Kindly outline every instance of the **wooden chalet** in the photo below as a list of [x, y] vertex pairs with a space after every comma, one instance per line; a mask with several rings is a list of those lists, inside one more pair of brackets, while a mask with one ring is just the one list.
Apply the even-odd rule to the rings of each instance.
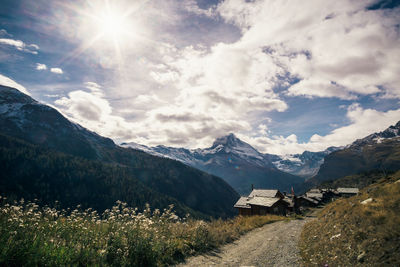
[[337, 194], [338, 192], [339, 196], [344, 197], [350, 197], [358, 194], [359, 193], [359, 189], [357, 188], [337, 188]]
[[297, 207], [315, 207], [319, 204], [317, 200], [310, 198], [306, 196], [300, 196], [295, 198], [296, 206]]
[[323, 202], [321, 201], [325, 198], [324, 197], [322, 193], [313, 193], [307, 192], [306, 195], [306, 197], [311, 198], [319, 202]]
[[287, 214], [290, 203], [284, 200], [284, 195], [278, 190], [253, 189], [248, 197], [241, 197], [234, 206], [239, 211], [239, 215], [257, 215], [276, 214], [283, 215]]

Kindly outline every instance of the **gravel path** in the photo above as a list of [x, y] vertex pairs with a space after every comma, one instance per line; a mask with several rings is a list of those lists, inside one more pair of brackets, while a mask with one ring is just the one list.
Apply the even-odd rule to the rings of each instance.
[[242, 236], [239, 240], [221, 247], [218, 251], [214, 251], [210, 253], [188, 258], [184, 263], [177, 266], [280, 266], [300, 266], [301, 262], [297, 245], [303, 225], [312, 218], [307, 218], [302, 220], [281, 221], [266, 225], [260, 228], [254, 230]]

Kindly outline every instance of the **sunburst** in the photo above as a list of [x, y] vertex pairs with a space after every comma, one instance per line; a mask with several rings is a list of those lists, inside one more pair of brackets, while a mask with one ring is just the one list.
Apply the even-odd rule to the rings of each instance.
[[95, 1], [88, 1], [85, 8], [74, 6], [65, 6], [78, 14], [80, 23], [78, 31], [83, 40], [82, 44], [66, 56], [63, 60], [68, 60], [78, 56], [90, 48], [95, 47], [106, 47], [111, 44], [114, 48], [119, 65], [122, 60], [121, 50], [123, 46], [144, 38], [139, 32], [143, 32], [143, 28], [139, 29], [137, 17], [140, 10], [148, 0], [136, 1], [130, 1], [126, 2], [116, 0], [112, 1], [108, 0], [99, 0]]

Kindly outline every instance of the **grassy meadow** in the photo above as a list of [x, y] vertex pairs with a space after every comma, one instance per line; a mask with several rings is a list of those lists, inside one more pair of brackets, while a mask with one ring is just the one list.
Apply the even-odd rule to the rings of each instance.
[[306, 224], [301, 235], [300, 246], [302, 256], [307, 266], [341, 266], [400, 266], [400, 258], [400, 171], [386, 177], [382, 176], [378, 182], [365, 188], [355, 197], [339, 199], [325, 207], [319, 214], [317, 219]]
[[60, 210], [48, 207], [40, 207], [36, 204], [31, 202], [26, 203], [22, 200], [18, 202], [8, 203], [6, 197], [1, 197], [0, 202], [0, 266], [39, 266], [81, 265], [122, 266], [163, 266], [176, 263], [191, 255], [211, 250], [227, 242], [231, 242], [250, 230], [268, 223], [286, 218], [277, 216], [266, 216], [238, 217], [226, 220], [216, 220], [208, 222], [189, 218], [180, 218], [174, 214], [172, 205], [169, 209], [162, 210], [151, 210], [149, 206], [142, 212], [128, 206], [124, 203], [118, 201], [115, 206], [101, 214], [91, 209], [81, 210], [79, 206], [73, 210]]

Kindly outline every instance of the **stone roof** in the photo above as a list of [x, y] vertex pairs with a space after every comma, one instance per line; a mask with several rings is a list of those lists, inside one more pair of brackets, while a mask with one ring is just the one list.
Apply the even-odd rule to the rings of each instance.
[[250, 201], [246, 202], [250, 205], [262, 206], [266, 207], [270, 207], [274, 205], [274, 204], [280, 200], [280, 198], [268, 197], [254, 197], [248, 200]]
[[346, 194], [358, 194], [359, 190], [358, 188], [337, 188], [337, 192], [341, 194], [345, 193]]
[[307, 193], [321, 193], [321, 190], [316, 188], [312, 188], [314, 189], [310, 189]]
[[247, 202], [249, 198], [247, 197], [240, 197], [240, 198], [236, 203], [234, 206], [236, 208], [249, 208], [249, 209], [251, 208], [250, 205], [249, 206]]
[[309, 198], [317, 198], [321, 199], [323, 198], [323, 194], [321, 193], [306, 193], [306, 196]]
[[249, 197], [266, 197], [273, 198], [277, 197], [277, 195], [279, 191], [275, 189], [252, 189], [254, 190], [250, 193]]

